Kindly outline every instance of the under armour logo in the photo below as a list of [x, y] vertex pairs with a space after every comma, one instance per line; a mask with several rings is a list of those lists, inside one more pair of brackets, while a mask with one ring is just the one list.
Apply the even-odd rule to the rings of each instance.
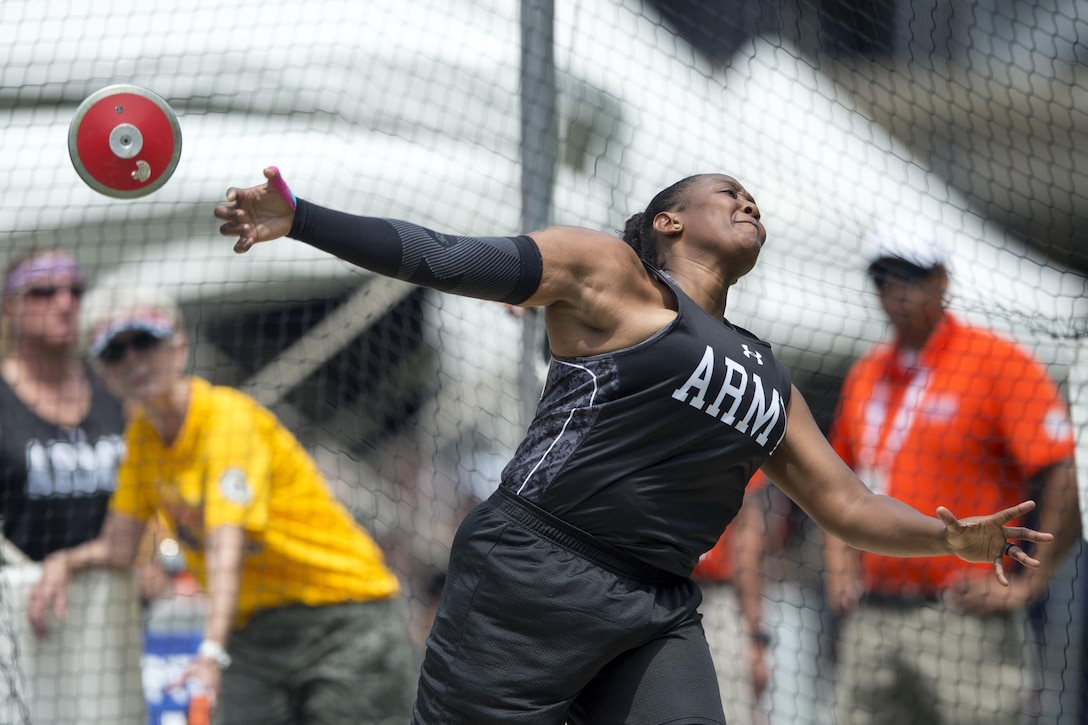
[[758, 364], [762, 366], [763, 364], [762, 356], [760, 352], [751, 350], [747, 344], [742, 344], [743, 352], [744, 355], [749, 358], [754, 358]]

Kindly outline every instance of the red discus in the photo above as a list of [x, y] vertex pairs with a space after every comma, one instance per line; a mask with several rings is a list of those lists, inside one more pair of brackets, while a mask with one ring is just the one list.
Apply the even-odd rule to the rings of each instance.
[[145, 196], [165, 184], [175, 170], [180, 158], [182, 141], [180, 127], [175, 113], [162, 98], [150, 91], [133, 85], [119, 84], [105, 87], [86, 98], [79, 106], [71, 122], [68, 137], [69, 155], [78, 174], [91, 188], [107, 196], [126, 199]]

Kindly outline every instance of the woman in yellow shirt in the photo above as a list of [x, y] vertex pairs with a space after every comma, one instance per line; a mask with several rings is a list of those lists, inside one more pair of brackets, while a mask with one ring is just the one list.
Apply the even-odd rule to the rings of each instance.
[[208, 605], [202, 644], [186, 676], [197, 680], [217, 708], [216, 723], [352, 722], [403, 723], [408, 719], [414, 683], [411, 651], [396, 601], [399, 588], [378, 547], [330, 493], [314, 461], [275, 416], [243, 393], [183, 374], [189, 350], [177, 306], [157, 290], [121, 287], [101, 290], [85, 321], [90, 353], [107, 384], [135, 407], [125, 438], [127, 451], [103, 533], [98, 539], [47, 558], [41, 583], [32, 594], [30, 621], [42, 633], [50, 607], [63, 616], [67, 581], [73, 572], [92, 566], [130, 566], [146, 523], [161, 514], [176, 533], [190, 567], [207, 591]]

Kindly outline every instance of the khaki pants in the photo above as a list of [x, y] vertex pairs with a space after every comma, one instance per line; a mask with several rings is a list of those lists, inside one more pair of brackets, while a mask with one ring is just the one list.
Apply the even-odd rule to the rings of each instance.
[[846, 617], [842, 630], [839, 653], [838, 705], [841, 725], [1020, 725], [1035, 673], [1033, 656], [1026, 640], [1026, 617], [1021, 613], [983, 618], [953, 612], [940, 603], [877, 604], [862, 602], [858, 610]]
[[245, 627], [231, 634], [227, 649], [233, 660], [223, 675], [221, 696], [212, 721], [218, 725], [285, 725], [302, 722], [312, 725], [363, 723], [370, 725], [403, 725], [409, 721], [416, 678], [413, 655], [397, 601], [390, 600], [316, 607], [290, 606], [257, 613]]

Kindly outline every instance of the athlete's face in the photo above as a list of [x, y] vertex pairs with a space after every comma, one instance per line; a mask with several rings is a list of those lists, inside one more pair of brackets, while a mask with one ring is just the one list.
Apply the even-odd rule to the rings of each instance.
[[749, 271], [754, 265], [767, 236], [759, 208], [751, 194], [735, 178], [722, 174], [708, 174], [698, 178], [686, 190], [683, 208], [672, 213], [683, 226], [685, 239], [727, 256], [738, 277]]

